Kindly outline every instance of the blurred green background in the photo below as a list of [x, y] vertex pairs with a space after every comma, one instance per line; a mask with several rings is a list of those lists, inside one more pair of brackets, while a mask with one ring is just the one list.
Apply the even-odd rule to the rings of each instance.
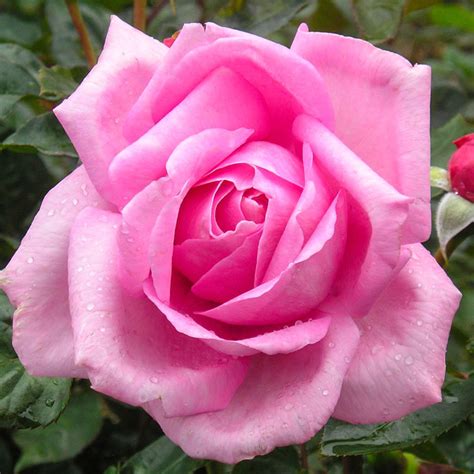
[[[0, 292], [0, 474], [16, 471], [47, 474], [150, 473], [184, 474], [193, 472], [281, 474], [314, 473], [429, 473], [474, 472], [474, 385], [469, 377], [474, 368], [474, 241], [468, 228], [466, 238], [453, 254], [446, 269], [465, 297], [455, 319], [447, 354], [448, 372], [442, 404], [413, 414], [398, 422], [357, 427], [331, 421], [325, 430], [304, 446], [279, 449], [267, 456], [230, 466], [189, 459], [162, 435], [159, 427], [142, 411], [118, 403], [92, 392], [86, 382], [36, 379], [25, 374], [10, 345], [11, 306]], [[289, 46], [299, 23], [306, 22], [313, 31], [328, 31], [364, 38], [384, 48], [400, 53], [414, 63], [425, 63], [432, 66], [432, 164], [445, 168], [454, 147], [451, 140], [474, 130], [474, 1], [402, 0], [159, 0], [147, 2], [147, 33], [159, 39], [170, 36], [186, 22], [212, 21], [258, 34]], [[77, 165], [76, 153], [51, 112], [52, 108], [75, 88], [89, 69], [64, 0], [0, 0], [0, 269], [8, 262], [28, 227], [45, 193]], [[100, 51], [111, 14], [115, 13], [128, 22], [133, 23], [133, 2], [129, 0], [80, 1], [79, 6], [96, 52]], [[435, 234], [426, 245], [433, 251], [438, 247]], [[433, 211], [441, 195], [433, 190]]]

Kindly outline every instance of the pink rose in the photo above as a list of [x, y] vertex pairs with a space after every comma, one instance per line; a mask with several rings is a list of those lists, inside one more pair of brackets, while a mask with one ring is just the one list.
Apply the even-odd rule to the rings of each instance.
[[167, 435], [190, 455], [231, 463], [311, 438], [332, 416], [358, 424], [390, 421], [438, 401], [445, 372], [445, 349], [452, 318], [461, 295], [420, 242], [430, 235], [429, 142], [430, 70], [363, 41], [331, 34], [311, 33], [301, 26], [290, 49], [258, 37], [213, 25], [186, 24], [170, 49], [113, 17], [101, 59], [74, 94], [55, 110], [84, 164], [48, 193], [23, 243], [2, 275], [2, 285], [17, 308], [14, 320], [14, 346], [27, 370], [37, 376], [88, 377], [96, 390], [148, 411], [160, 424]]
[[464, 198], [474, 203], [474, 133], [459, 137], [454, 143], [458, 149], [452, 156], [449, 162], [449, 174], [452, 190]]

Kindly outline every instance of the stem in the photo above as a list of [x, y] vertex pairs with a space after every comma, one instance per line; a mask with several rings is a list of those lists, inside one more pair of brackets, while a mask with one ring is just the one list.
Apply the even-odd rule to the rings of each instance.
[[79, 36], [80, 42], [82, 46], [89, 68], [92, 68], [96, 63], [96, 56], [85, 24], [79, 8], [77, 0], [66, 0], [66, 4], [71, 18], [75, 28]]
[[300, 462], [304, 473], [308, 473], [309, 471], [308, 455], [305, 444], [301, 444], [300, 447]]
[[153, 20], [168, 3], [168, 0], [160, 0], [155, 3], [150, 12], [147, 18], [147, 23], [150, 24]]
[[434, 257], [435, 259], [441, 267], [445, 267], [446, 263], [447, 263], [440, 248], [438, 248], [435, 253]]
[[363, 474], [363, 456], [345, 456], [343, 459], [343, 474]]
[[134, 0], [134, 11], [133, 15], [134, 21], [134, 26], [141, 31], [145, 31], [146, 25], [146, 16], [145, 14], [147, 2], [146, 0]]

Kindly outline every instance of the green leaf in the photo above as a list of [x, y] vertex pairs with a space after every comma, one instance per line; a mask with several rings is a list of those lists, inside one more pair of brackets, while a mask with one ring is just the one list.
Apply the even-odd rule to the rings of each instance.
[[20, 19], [16, 16], [5, 13], [0, 13], [0, 41], [16, 43], [25, 46], [31, 46], [41, 38], [41, 30], [38, 24]]
[[58, 420], [54, 423], [44, 428], [38, 428], [31, 430], [19, 430], [12, 436], [15, 442], [21, 450], [21, 455], [15, 467], [15, 471], [18, 472], [28, 467], [40, 464], [58, 462], [72, 458], [78, 454], [96, 438], [102, 428], [101, 405], [101, 399], [99, 395], [91, 390], [73, 395], [70, 402]]
[[245, 2], [231, 1], [229, 5], [220, 11], [214, 20], [227, 26], [243, 30], [262, 36], [266, 36], [278, 30], [290, 22], [291, 19], [309, 3], [307, 0], [249, 0]]
[[36, 151], [48, 155], [61, 156], [78, 157], [70, 141], [66, 135], [62, 127], [52, 112], [49, 112], [35, 117], [29, 121], [6, 139], [0, 146], [0, 149], [10, 149], [14, 151], [25, 152]]
[[49, 424], [59, 416], [68, 401], [71, 381], [67, 379], [33, 377], [27, 374], [17, 357], [11, 345], [11, 328], [6, 324], [0, 321], [0, 427], [6, 428], [21, 427], [31, 427]]
[[451, 27], [468, 32], [474, 32], [474, 12], [470, 9], [458, 4], [447, 5], [443, 5], [435, 5], [431, 10], [431, 21], [435, 24], [440, 26]]
[[457, 115], [441, 127], [432, 131], [431, 138], [431, 162], [432, 166], [437, 166], [443, 168], [447, 168], [447, 164], [452, 154], [456, 149], [453, 141], [459, 137], [474, 131], [474, 127], [467, 122], [461, 115]]
[[40, 95], [50, 100], [59, 100], [68, 96], [75, 90], [78, 84], [74, 79], [69, 69], [59, 66], [54, 66], [50, 68], [43, 68], [39, 71]]
[[191, 473], [205, 464], [205, 461], [190, 458], [177, 446], [172, 443], [167, 437], [161, 437], [141, 451], [130, 458], [123, 466], [120, 470], [120, 474], [186, 474]]
[[474, 222], [474, 204], [458, 195], [450, 192], [444, 195], [439, 204], [436, 216], [436, 228], [441, 250], [447, 260], [447, 255], [446, 248], [450, 241], [470, 225]]
[[450, 186], [448, 174], [447, 170], [433, 165], [430, 169], [430, 181], [431, 187], [439, 188], [446, 191], [450, 191]]
[[243, 461], [237, 464], [231, 474], [272, 474], [276, 473], [281, 474], [298, 474], [300, 471], [300, 466], [298, 454], [294, 447], [277, 448], [268, 455], [260, 456], [248, 461]]
[[353, 4], [356, 21], [365, 38], [375, 43], [380, 43], [386, 41], [395, 37], [402, 19], [404, 7], [404, 0], [352, 0]]
[[415, 412], [397, 421], [380, 424], [362, 425], [353, 425], [333, 419], [325, 426], [322, 442], [322, 454], [327, 456], [342, 455], [354, 455], [374, 453], [384, 451], [402, 449], [425, 442], [440, 435], [455, 426], [474, 412], [474, 376], [469, 379], [453, 383], [446, 387], [443, 401], [430, 407]]

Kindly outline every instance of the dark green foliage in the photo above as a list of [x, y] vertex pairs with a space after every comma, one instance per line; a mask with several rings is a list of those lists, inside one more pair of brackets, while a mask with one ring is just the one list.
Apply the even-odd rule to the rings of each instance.
[[[355, 426], [333, 420], [301, 450], [299, 446], [280, 448], [265, 456], [231, 466], [191, 459], [163, 435], [160, 428], [143, 410], [118, 403], [92, 391], [87, 382], [33, 377], [25, 372], [11, 345], [11, 320], [13, 309], [4, 294], [0, 292], [0, 473], [11, 474], [14, 469], [27, 474], [180, 474], [212, 472], [242, 474], [355, 473], [362, 462], [364, 474], [401, 473], [474, 472], [474, 378], [468, 376], [474, 372], [474, 244], [471, 226], [463, 234], [463, 241], [451, 256], [447, 271], [463, 294], [461, 306], [454, 320], [447, 353], [448, 382], [445, 386], [443, 402], [391, 423]], [[213, 21], [262, 35], [289, 46], [299, 24], [304, 21], [311, 29], [362, 37], [405, 56], [413, 63], [426, 63], [432, 66], [432, 164], [444, 169], [455, 148], [451, 141], [474, 130], [474, 11], [472, 0], [201, 0], [149, 1], [148, 33], [161, 40], [180, 29], [185, 22]], [[0, 0], [0, 269], [11, 258], [46, 192], [78, 165], [77, 154], [51, 110], [72, 92], [88, 70], [83, 51], [63, 0]], [[131, 0], [78, 0], [95, 52], [100, 53], [112, 12], [131, 23], [133, 4]], [[434, 233], [428, 245], [434, 252], [439, 243]], [[433, 193], [433, 209], [437, 206], [442, 189]], [[362, 455], [344, 459], [339, 455]]]

